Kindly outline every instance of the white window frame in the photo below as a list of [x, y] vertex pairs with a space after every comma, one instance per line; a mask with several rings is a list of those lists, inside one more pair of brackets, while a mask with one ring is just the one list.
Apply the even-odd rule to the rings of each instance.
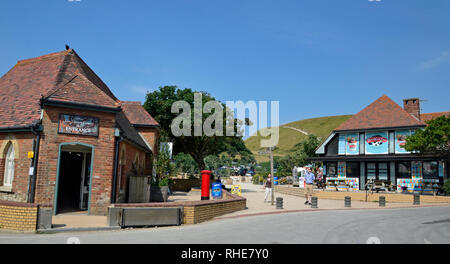
[[5, 168], [3, 180], [3, 186], [8, 187], [12, 187], [12, 184], [14, 179], [15, 159], [15, 151], [12, 142], [9, 146], [5, 159]]

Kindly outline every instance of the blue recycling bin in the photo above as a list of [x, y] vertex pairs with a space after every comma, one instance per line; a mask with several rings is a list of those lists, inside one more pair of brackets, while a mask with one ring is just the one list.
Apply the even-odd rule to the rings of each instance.
[[278, 178], [276, 175], [274, 178], [274, 185], [278, 185]]
[[221, 199], [222, 197], [222, 183], [220, 182], [216, 182], [212, 183], [212, 189], [211, 187], [212, 197], [214, 199]]

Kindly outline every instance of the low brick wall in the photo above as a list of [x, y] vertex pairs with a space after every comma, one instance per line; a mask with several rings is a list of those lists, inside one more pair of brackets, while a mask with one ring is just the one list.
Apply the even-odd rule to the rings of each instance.
[[15, 202], [5, 201], [0, 201], [0, 229], [4, 229], [20, 231], [35, 231], [37, 228], [39, 205], [35, 204], [31, 204]]
[[[344, 200], [346, 195], [352, 197], [352, 200], [362, 201], [366, 200], [366, 192], [344, 192], [314, 190], [314, 195], [320, 199], [329, 200]], [[409, 194], [391, 193], [375, 193], [371, 194], [370, 191], [366, 201], [375, 202], [379, 201], [379, 196], [384, 196], [387, 202], [413, 203], [413, 195]], [[275, 188], [275, 192], [303, 197], [305, 196], [304, 190], [297, 187], [277, 186]], [[450, 196], [443, 196], [421, 195], [420, 198], [421, 203], [450, 203]]]
[[246, 209], [246, 198], [231, 194], [223, 189], [223, 199], [219, 200], [190, 201], [182, 202], [151, 203], [135, 204], [114, 204], [110, 207], [119, 208], [128, 208], [151, 207], [183, 207], [183, 224], [195, 224], [210, 220], [216, 217]]
[[175, 179], [171, 179], [171, 180], [173, 184], [171, 186], [172, 191], [179, 191], [188, 192], [194, 187], [199, 187], [201, 186], [201, 182], [200, 179]]

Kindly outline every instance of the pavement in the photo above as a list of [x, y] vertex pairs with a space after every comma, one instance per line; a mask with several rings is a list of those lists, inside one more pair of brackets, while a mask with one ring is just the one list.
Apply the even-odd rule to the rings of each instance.
[[[298, 212], [305, 211], [332, 210], [350, 210], [373, 209], [403, 208], [431, 206], [438, 206], [440, 205], [422, 203], [418, 206], [412, 205], [412, 203], [394, 203], [386, 201], [386, 205], [384, 208], [380, 208], [378, 202], [372, 202], [356, 201], [352, 200], [351, 204], [351, 208], [346, 208], [345, 205], [344, 200], [318, 200], [318, 209], [312, 209], [310, 205], [305, 205], [306, 198], [274, 192], [274, 205], [270, 202], [264, 203], [265, 189], [262, 185], [255, 185], [251, 183], [244, 182], [242, 183], [235, 183], [241, 185], [243, 197], [247, 198], [247, 209], [229, 214], [217, 218], [220, 219], [234, 217], [239, 217], [255, 215], [278, 213]], [[277, 209], [275, 204], [277, 196], [283, 198], [283, 209]], [[447, 204], [440, 204], [441, 207]], [[299, 187], [290, 187], [294, 189]]]
[[[318, 200], [318, 209], [312, 209], [310, 205], [305, 205], [306, 198], [274, 192], [274, 205], [270, 202], [264, 202], [265, 188], [261, 185], [257, 185], [247, 182], [236, 182], [233, 184], [241, 185], [242, 191], [242, 196], [247, 199], [247, 209], [215, 218], [222, 219], [253, 216], [268, 214], [274, 214], [310, 211], [341, 210], [381, 209], [377, 202], [352, 201], [351, 208], [346, 208], [343, 200]], [[66, 213], [53, 216], [52, 220], [53, 228], [48, 232], [88, 231], [103, 230], [107, 230], [111, 229], [108, 225], [106, 216], [90, 216], [83, 212], [78, 212], [74, 213]], [[175, 192], [169, 197], [169, 201], [173, 202], [192, 201], [201, 201], [201, 192], [197, 189], [193, 189], [189, 192]], [[394, 203], [386, 202], [384, 209], [393, 208], [403, 208], [418, 207], [408, 203]], [[283, 198], [283, 209], [277, 209], [275, 204], [277, 196]], [[422, 203], [420, 207], [432, 206], [436, 205]], [[231, 188], [231, 185], [226, 185], [227, 188]], [[299, 187], [290, 187], [294, 189]], [[446, 205], [442, 203], [440, 206]]]

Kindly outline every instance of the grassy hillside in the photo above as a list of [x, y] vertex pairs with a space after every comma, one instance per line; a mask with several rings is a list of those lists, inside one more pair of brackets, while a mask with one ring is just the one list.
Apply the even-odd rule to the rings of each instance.
[[[351, 115], [345, 115], [343, 116], [335, 116], [315, 118], [297, 121], [282, 125], [279, 128], [280, 136], [278, 145], [274, 153], [275, 156], [283, 156], [289, 153], [295, 145], [305, 140], [308, 136], [300, 131], [303, 131], [307, 133], [316, 135], [322, 141], [326, 139], [332, 131], [342, 123], [351, 117]], [[262, 150], [260, 146], [260, 141], [262, 138], [258, 133], [245, 140], [246, 145], [253, 153], [257, 161], [259, 162], [268, 160], [268, 155], [262, 155], [258, 154], [258, 151]]]

